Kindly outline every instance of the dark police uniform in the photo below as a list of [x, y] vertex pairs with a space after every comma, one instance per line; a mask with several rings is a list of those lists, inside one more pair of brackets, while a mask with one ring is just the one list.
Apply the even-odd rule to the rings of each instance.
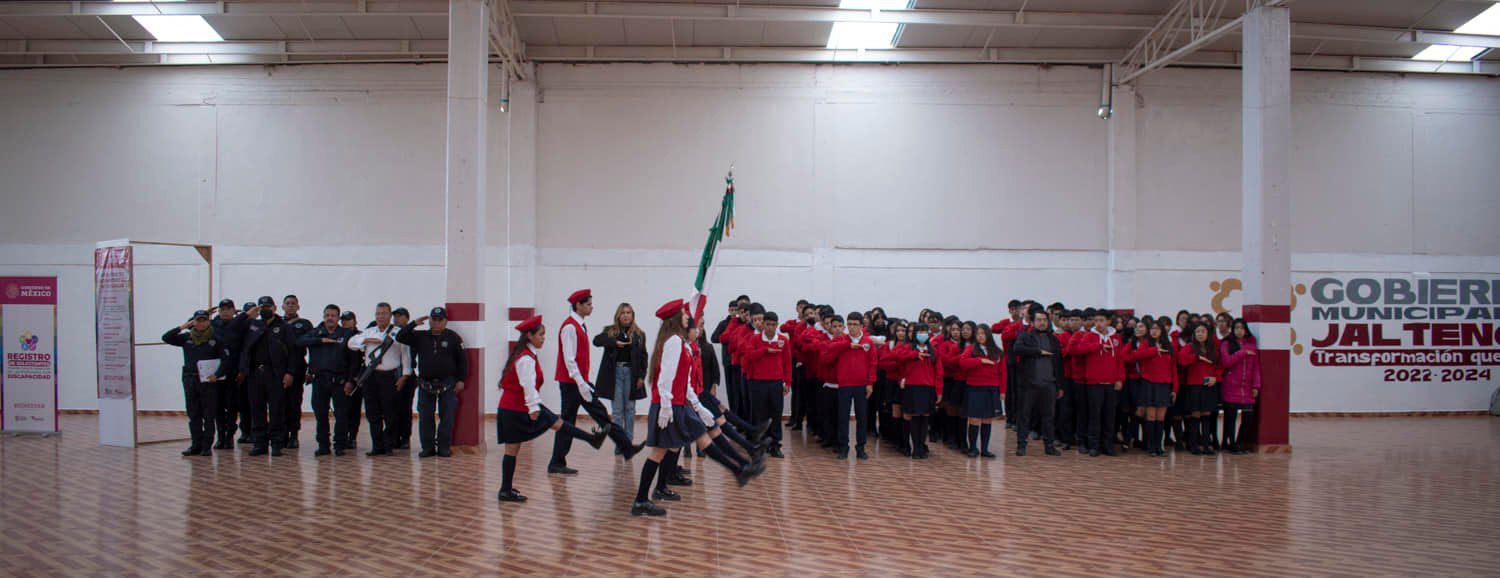
[[[441, 332], [417, 331], [415, 321], [408, 324], [397, 333], [395, 340], [410, 347], [414, 367], [418, 375], [416, 386], [420, 444], [422, 448], [421, 457], [436, 455], [448, 457], [450, 453], [453, 425], [459, 397], [455, 389], [456, 382], [464, 380], [468, 374], [467, 354], [463, 351], [462, 338], [455, 332], [446, 328]], [[440, 306], [429, 312], [430, 319], [446, 319], [446, 310]], [[434, 412], [439, 420], [435, 424]]]
[[[253, 455], [264, 455], [269, 444], [273, 455], [280, 455], [286, 437], [285, 391], [282, 379], [291, 377], [294, 366], [292, 357], [293, 345], [289, 326], [281, 317], [273, 315], [269, 318], [245, 319], [245, 338], [240, 361], [240, 371], [248, 376], [246, 382], [251, 407]], [[273, 306], [275, 301], [263, 296], [261, 306]]]
[[[305, 348], [309, 354], [307, 373], [311, 376], [311, 401], [316, 423], [315, 437], [318, 448], [315, 455], [325, 455], [330, 453], [331, 440], [330, 435], [329, 410], [332, 405], [334, 423], [332, 439], [341, 442], [349, 438], [348, 396], [343, 393], [345, 384], [350, 381], [350, 353], [346, 346], [348, 338], [353, 335], [352, 331], [335, 324], [331, 330], [324, 324], [318, 324], [300, 336], [296, 344]], [[337, 446], [341, 453], [344, 448], [341, 443]]]
[[284, 397], [288, 436], [287, 447], [298, 448], [298, 438], [300, 431], [302, 402], [309, 371], [307, 356], [308, 350], [297, 343], [301, 337], [311, 331], [314, 323], [305, 318], [298, 317], [284, 320], [289, 326], [293, 343], [291, 356], [293, 381], [291, 386], [286, 391]]
[[[207, 376], [200, 375], [199, 361], [217, 360], [219, 364], [214, 374], [219, 382], [227, 381], [232, 373], [227, 362], [230, 356], [228, 344], [210, 327], [208, 339], [198, 344], [193, 343], [191, 332], [185, 332], [179, 327], [174, 327], [161, 336], [164, 343], [183, 348], [182, 380], [184, 389], [191, 441], [190, 447], [183, 455], [211, 455], [211, 449], [214, 445], [215, 420], [218, 415], [217, 403], [220, 383], [205, 381]], [[195, 319], [200, 316], [207, 319], [208, 313], [201, 310], [194, 313]]]
[[[226, 320], [215, 314], [209, 321], [218, 338], [224, 342], [231, 355], [221, 363], [221, 367], [227, 367], [227, 376], [218, 382], [217, 394], [218, 410], [216, 418], [216, 426], [218, 442], [213, 449], [233, 449], [234, 437], [237, 429], [241, 429], [237, 424], [241, 411], [248, 411], [248, 400], [240, 401], [245, 393], [243, 384], [237, 384], [239, 355], [243, 336], [230, 328], [235, 318]], [[219, 308], [225, 307], [234, 308], [234, 301], [227, 299], [219, 301]], [[247, 420], [241, 427], [248, 436], [249, 424]]]

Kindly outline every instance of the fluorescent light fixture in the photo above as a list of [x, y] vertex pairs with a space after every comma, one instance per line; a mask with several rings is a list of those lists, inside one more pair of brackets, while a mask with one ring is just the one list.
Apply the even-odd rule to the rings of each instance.
[[219, 42], [224, 40], [201, 16], [193, 15], [135, 15], [134, 20], [147, 30], [156, 40], [164, 42]]
[[[897, 23], [869, 22], [834, 22], [826, 48], [839, 50], [892, 49], [902, 26]], [[839, 8], [869, 10], [875, 15], [881, 10], [894, 10], [909, 9], [914, 0], [841, 0]]]
[[1455, 62], [1466, 62], [1471, 60], [1485, 49], [1480, 47], [1468, 47], [1437, 44], [1428, 47], [1416, 55], [1412, 57], [1413, 60]]
[[[1413, 60], [1455, 62], [1465, 62], [1470, 61], [1486, 49], [1482, 47], [1474, 47], [1436, 44], [1428, 47], [1412, 57]], [[1464, 24], [1455, 29], [1455, 33], [1483, 35], [1500, 35], [1500, 3], [1495, 3], [1485, 10]]]

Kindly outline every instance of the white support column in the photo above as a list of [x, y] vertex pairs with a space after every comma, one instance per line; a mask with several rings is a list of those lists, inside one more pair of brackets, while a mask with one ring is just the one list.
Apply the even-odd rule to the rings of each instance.
[[484, 336], [483, 325], [484, 236], [488, 129], [486, 110], [488, 93], [489, 15], [484, 0], [450, 0], [447, 79], [447, 125], [445, 171], [446, 222], [445, 227], [445, 295], [451, 328], [464, 339], [470, 367], [465, 390], [461, 393], [453, 440], [453, 446], [482, 446]]
[[1257, 445], [1269, 449], [1288, 449], [1290, 306], [1290, 153], [1292, 148], [1290, 23], [1288, 7], [1260, 6], [1244, 16], [1242, 86], [1242, 229], [1244, 317], [1255, 326], [1261, 348], [1262, 384], [1257, 415]]
[[1107, 306], [1112, 309], [1134, 309], [1134, 263], [1121, 257], [1122, 252], [1136, 249], [1137, 230], [1136, 93], [1133, 85], [1121, 85], [1114, 88], [1113, 110], [1108, 129], [1108, 192], [1109, 246], [1107, 280]]

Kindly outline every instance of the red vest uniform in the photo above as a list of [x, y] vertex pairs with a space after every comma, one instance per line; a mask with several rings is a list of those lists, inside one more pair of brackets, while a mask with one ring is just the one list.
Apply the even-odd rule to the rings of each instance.
[[[664, 344], [663, 355], [669, 355], [673, 344], [672, 340], [676, 339], [676, 344], [679, 348], [676, 371], [672, 378], [671, 393], [673, 406], [680, 406], [688, 404], [685, 395], [690, 383], [694, 361], [691, 351], [683, 339], [673, 336]], [[661, 402], [659, 389], [653, 384], [651, 391], [652, 404]], [[656, 360], [658, 374], [660, 370], [660, 361]]]
[[[499, 403], [499, 409], [525, 412], [530, 412], [525, 400], [525, 392], [519, 381], [515, 363], [510, 363], [504, 372], [500, 383], [501, 395]], [[528, 347], [523, 347], [517, 355], [531, 358], [535, 369], [535, 376], [537, 388], [543, 383], [544, 377], [540, 364], [537, 360], [534, 352]]]
[[[575, 330], [575, 336], [577, 357], [576, 361], [580, 374], [586, 378], [590, 373], [590, 342], [583, 328], [571, 314], [562, 324], [559, 329], [559, 336], [562, 337], [562, 329], [571, 325]], [[559, 344], [555, 373], [558, 383], [564, 383], [575, 384], [574, 380], [568, 373], [563, 357], [563, 349]]]

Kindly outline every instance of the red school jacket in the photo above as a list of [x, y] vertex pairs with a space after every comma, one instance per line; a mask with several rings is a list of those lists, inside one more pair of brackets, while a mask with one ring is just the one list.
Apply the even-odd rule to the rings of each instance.
[[941, 361], [945, 379], [962, 379], [963, 373], [959, 363], [962, 356], [962, 350], [958, 344], [953, 342], [943, 335], [937, 335], [932, 338], [930, 342], [937, 358]]
[[1070, 350], [1082, 365], [1081, 382], [1087, 384], [1113, 384], [1124, 380], [1125, 376], [1123, 347], [1120, 337], [1111, 329], [1108, 334], [1101, 334], [1092, 329], [1074, 334], [1070, 340]]
[[1129, 357], [1140, 365], [1141, 378], [1146, 382], [1171, 384], [1173, 393], [1178, 392], [1178, 368], [1175, 351], [1160, 352], [1157, 347], [1141, 342], [1135, 349], [1130, 352]]
[[[930, 356], [927, 360], [920, 359], [918, 347], [908, 344], [900, 344], [892, 351], [887, 354], [893, 364], [897, 366], [897, 371], [907, 387], [916, 386], [934, 387], [938, 396], [942, 396], [943, 390], [944, 376], [942, 364], [934, 361]], [[933, 355], [932, 347], [928, 346], [923, 346], [929, 355]]]
[[1223, 367], [1217, 363], [1206, 362], [1199, 358], [1192, 345], [1188, 344], [1179, 349], [1177, 356], [1178, 363], [1186, 368], [1182, 384], [1202, 386], [1205, 378], [1212, 377], [1217, 381], [1222, 379]]
[[[831, 381], [840, 387], [861, 387], [871, 385], [876, 381], [876, 367], [878, 352], [869, 334], [864, 332], [856, 343], [849, 334], [841, 335], [831, 340], [823, 349], [824, 360], [832, 360], [832, 375], [836, 378]], [[862, 346], [861, 350], [852, 347], [856, 344]]]
[[[743, 359], [745, 364], [743, 368], [747, 379], [759, 381], [780, 381], [786, 386], [790, 386], [792, 377], [792, 358], [791, 339], [785, 335], [778, 333], [773, 341], [767, 341], [762, 334], [758, 333], [742, 341], [744, 348]], [[772, 348], [780, 351], [771, 352]]]
[[971, 345], [964, 350], [960, 361], [960, 365], [964, 372], [964, 380], [969, 387], [999, 387], [1002, 394], [1006, 391], [1007, 371], [1004, 356], [995, 361], [993, 365], [984, 364], [984, 360], [989, 359], [979, 356], [975, 351], [975, 346]]

